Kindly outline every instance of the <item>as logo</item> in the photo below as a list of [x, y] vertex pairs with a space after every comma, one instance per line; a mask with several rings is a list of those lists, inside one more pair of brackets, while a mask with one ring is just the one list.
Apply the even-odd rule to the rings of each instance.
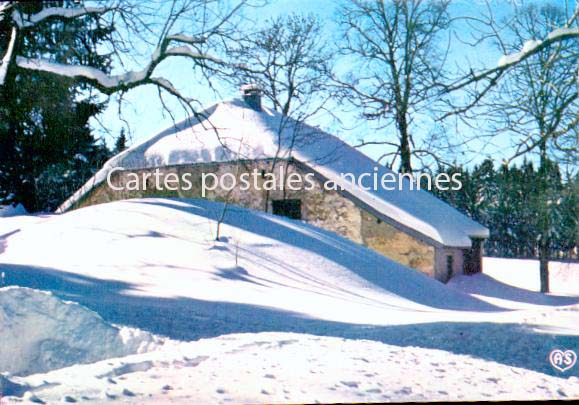
[[572, 350], [568, 350], [564, 351], [557, 349], [550, 352], [549, 358], [551, 365], [556, 369], [562, 372], [564, 372], [572, 368], [575, 364], [577, 360], [577, 354]]

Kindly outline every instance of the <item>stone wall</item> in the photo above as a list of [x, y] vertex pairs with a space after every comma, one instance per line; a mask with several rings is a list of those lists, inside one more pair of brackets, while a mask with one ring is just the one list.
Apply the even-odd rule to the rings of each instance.
[[[272, 211], [271, 200], [286, 199], [300, 199], [302, 219], [313, 225], [335, 232], [357, 243], [363, 244], [395, 261], [418, 270], [432, 277], [438, 278], [435, 269], [435, 248], [383, 221], [337, 191], [327, 190], [323, 187], [324, 178], [316, 177], [313, 190], [278, 190], [269, 192], [262, 190], [251, 189], [244, 191], [237, 188], [229, 192], [219, 188], [214, 191], [207, 191], [206, 198], [219, 201], [229, 200], [233, 204], [264, 211], [267, 202], [268, 213]], [[185, 184], [180, 183], [179, 191], [160, 190], [156, 188], [153, 176], [148, 177], [146, 191], [114, 191], [104, 182], [91, 192], [75, 208], [129, 198], [162, 197], [202, 198], [201, 173], [214, 173], [218, 176], [231, 172], [238, 178], [244, 173], [252, 173], [256, 168], [259, 173], [258, 186], [263, 189], [263, 185], [272, 169], [272, 160], [262, 160], [233, 163], [214, 163], [172, 166], [159, 168], [164, 175], [173, 173], [181, 180], [184, 173], [190, 173], [193, 186], [191, 190], [183, 191]], [[277, 161], [274, 170], [279, 175], [280, 166], [289, 174], [293, 172], [300, 173], [302, 177], [311, 172], [303, 166], [286, 161]], [[128, 172], [116, 172], [112, 177], [112, 184], [117, 185], [126, 185], [129, 179]], [[152, 169], [130, 171], [136, 173], [142, 178], [144, 173], [151, 173]]]
[[[443, 247], [444, 248], [437, 248], [435, 256], [435, 265], [436, 273], [434, 276], [438, 281], [447, 282], [452, 277], [460, 274], [464, 274], [464, 249]], [[452, 268], [449, 270], [449, 264], [448, 257], [452, 256]]]
[[435, 277], [435, 252], [434, 247], [407, 234], [384, 222], [380, 219], [366, 211], [362, 211], [362, 225], [361, 232], [363, 244], [384, 255], [398, 262], [418, 270], [432, 277]]

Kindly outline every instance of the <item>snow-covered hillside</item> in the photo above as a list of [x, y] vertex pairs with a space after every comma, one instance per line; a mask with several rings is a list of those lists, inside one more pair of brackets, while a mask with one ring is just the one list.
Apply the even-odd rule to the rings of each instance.
[[[175, 338], [188, 339], [210, 336], [226, 332], [241, 332], [269, 330], [302, 330], [315, 320], [327, 322], [322, 327], [331, 327], [330, 322], [382, 325], [405, 324], [438, 320], [442, 311], [458, 320], [464, 316], [447, 310], [496, 311], [495, 307], [468, 295], [448, 289], [442, 284], [336, 235], [312, 226], [259, 212], [229, 206], [219, 242], [215, 242], [216, 220], [221, 214], [222, 204], [199, 200], [145, 199], [105, 204], [82, 209], [13, 231], [1, 258], [8, 283], [50, 290], [93, 309], [106, 319], [142, 328]], [[142, 316], [149, 311], [157, 316]]]
[[[216, 224], [224, 205], [201, 200], [149, 199], [124, 201], [89, 207], [61, 215], [10, 223], [1, 238], [0, 266], [7, 284], [46, 290], [63, 299], [74, 301], [97, 313], [105, 322], [137, 328], [166, 337], [152, 352], [23, 377], [8, 377], [14, 392], [53, 402], [67, 399], [99, 402], [111, 397], [135, 403], [163, 401], [164, 397], [184, 402], [326, 402], [374, 400], [553, 398], [579, 397], [578, 368], [560, 374], [545, 360], [553, 348], [578, 350], [579, 298], [550, 296], [543, 300], [513, 295], [490, 297], [473, 291], [477, 276], [446, 286], [336, 235], [300, 222], [229, 206], [219, 242], [215, 242]], [[501, 282], [488, 278], [492, 291], [500, 291]]]

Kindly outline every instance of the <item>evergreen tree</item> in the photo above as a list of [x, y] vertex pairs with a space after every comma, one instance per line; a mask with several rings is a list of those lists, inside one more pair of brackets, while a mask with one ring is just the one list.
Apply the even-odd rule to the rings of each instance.
[[[98, 144], [91, 134], [88, 122], [91, 117], [101, 112], [105, 105], [94, 97], [88, 87], [76, 84], [72, 79], [46, 73], [14, 68], [10, 69], [4, 86], [0, 88], [0, 177], [0, 204], [21, 203], [30, 211], [48, 211], [54, 209], [89, 177], [108, 155], [108, 151]], [[23, 30], [16, 45], [19, 54], [29, 57], [45, 57], [57, 63], [74, 63], [106, 69], [110, 66], [108, 56], [100, 56], [94, 51], [99, 43], [111, 33], [112, 27], [102, 27], [95, 17], [89, 15], [76, 19], [47, 19], [30, 31]], [[36, 13], [47, 7], [81, 7], [82, 3], [71, 1], [39, 1], [18, 4], [24, 13]], [[7, 18], [0, 22], [0, 43], [4, 44], [10, 29]]]
[[117, 154], [127, 149], [127, 144], [126, 146], [127, 140], [125, 134], [125, 130], [123, 127], [120, 132], [119, 136], [116, 140], [114, 150], [113, 149], [114, 154]]
[[[557, 165], [552, 161], [547, 159], [536, 170], [531, 162], [525, 161], [519, 166], [502, 165], [495, 170], [491, 161], [487, 160], [468, 171], [459, 166], [441, 171], [450, 175], [460, 173], [463, 186], [460, 190], [432, 191], [439, 197], [462, 212], [489, 228], [491, 234], [485, 244], [485, 254], [492, 256], [530, 258], [548, 257], [552, 259], [577, 257], [577, 177], [564, 182]], [[546, 227], [549, 232], [543, 232]]]

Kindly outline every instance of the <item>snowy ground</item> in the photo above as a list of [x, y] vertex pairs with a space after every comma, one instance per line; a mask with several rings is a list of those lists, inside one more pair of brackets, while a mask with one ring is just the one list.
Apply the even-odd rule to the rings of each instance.
[[[219, 204], [195, 200], [148, 199], [126, 201], [90, 207], [59, 216], [7, 218], [0, 220], [0, 268], [6, 275], [6, 283], [49, 291], [64, 299], [77, 302], [100, 315], [107, 323], [136, 328], [165, 337], [163, 344], [150, 345], [153, 351], [120, 358], [118, 353], [108, 353], [109, 360], [64, 368], [41, 374], [9, 376], [0, 380], [3, 390], [14, 394], [9, 401], [37, 398], [46, 402], [117, 399], [130, 403], [177, 401], [185, 403], [268, 402], [316, 402], [446, 399], [530, 399], [579, 397], [578, 366], [562, 374], [551, 367], [546, 359], [552, 349], [573, 349], [579, 353], [579, 296], [546, 296], [501, 282], [487, 274], [460, 278], [445, 286], [333, 234], [302, 223], [238, 208], [230, 208], [222, 232], [222, 242], [215, 242], [215, 221], [222, 209]], [[21, 343], [16, 340], [0, 345], [0, 356]], [[73, 363], [92, 363], [93, 357]]]
[[[524, 260], [497, 258], [489, 258], [483, 260], [484, 273], [497, 280], [505, 284], [532, 291], [540, 292], [539, 264], [539, 260]], [[549, 263], [550, 285], [550, 291], [555, 294], [579, 296], [579, 262], [560, 262], [554, 261]]]
[[571, 398], [579, 396], [579, 380], [575, 376], [567, 380], [520, 368], [507, 366], [469, 356], [452, 354], [446, 351], [413, 347], [402, 347], [369, 340], [350, 340], [301, 334], [264, 332], [257, 334], [235, 334], [188, 343], [168, 343], [166, 348], [151, 353], [67, 368], [24, 378], [12, 378], [21, 390], [28, 389], [28, 399], [40, 398], [48, 403], [69, 402], [99, 402], [116, 399], [128, 403], [148, 403], [155, 404], [168, 402], [209, 404], [220, 403], [274, 403], [361, 402], [491, 399], [497, 400]]

